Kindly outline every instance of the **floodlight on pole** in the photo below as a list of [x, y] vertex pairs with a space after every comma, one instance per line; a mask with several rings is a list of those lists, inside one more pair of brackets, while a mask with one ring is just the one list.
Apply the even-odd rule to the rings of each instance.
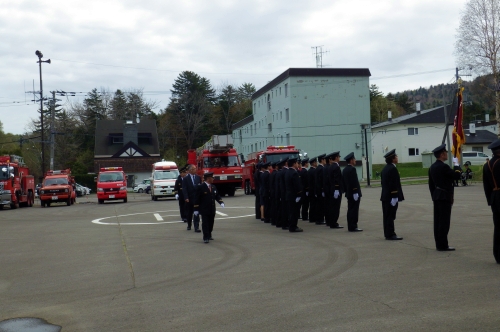
[[45, 166], [44, 161], [45, 163], [44, 146], [44, 134], [43, 113], [43, 94], [42, 73], [42, 62], [43, 62], [50, 64], [51, 60], [50, 59], [46, 60], [42, 60], [43, 54], [38, 50], [36, 50], [35, 54], [40, 59], [36, 62], [39, 63], [40, 87], [40, 112], [41, 138], [42, 149], [41, 153], [42, 165], [41, 169], [42, 171], [42, 176], [46, 175], [45, 174]]

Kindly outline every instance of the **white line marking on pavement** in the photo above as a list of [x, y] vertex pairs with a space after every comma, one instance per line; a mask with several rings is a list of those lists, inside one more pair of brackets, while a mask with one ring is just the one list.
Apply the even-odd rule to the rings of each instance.
[[218, 211], [216, 211], [216, 215], [217, 214], [221, 216], [228, 216], [228, 215]]
[[154, 215], [158, 222], [159, 221], [163, 221], [164, 219], [157, 213], [154, 214]]

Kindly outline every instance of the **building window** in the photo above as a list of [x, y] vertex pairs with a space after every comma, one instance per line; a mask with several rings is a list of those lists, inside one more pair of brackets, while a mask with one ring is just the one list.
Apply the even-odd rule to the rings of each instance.
[[290, 141], [290, 135], [288, 132], [286, 135], [286, 145], [290, 145], [291, 144]]
[[282, 90], [280, 85], [279, 90], [279, 94], [281, 95], [282, 94]]
[[289, 122], [289, 109], [288, 108], [285, 110], [286, 114], [286, 122]]
[[242, 144], [242, 132], [240, 129], [239, 134], [240, 144]]
[[285, 86], [285, 97], [288, 97], [288, 83], [286, 83]]
[[419, 154], [419, 149], [417, 148], [409, 148], [409, 156], [418, 156]]
[[272, 131], [272, 125], [270, 122], [268, 125], [268, 132], [271, 133]]
[[472, 147], [472, 151], [483, 152], [483, 147]]
[[281, 144], [283, 144], [283, 136], [281, 136]]
[[282, 111], [280, 111], [280, 119], [282, 119]]
[[257, 147], [257, 143], [255, 143], [255, 150], [256, 152], [258, 148]]
[[408, 135], [418, 135], [418, 128], [408, 128]]
[[271, 99], [269, 93], [268, 95], [268, 111], [272, 110], [271, 109]]
[[256, 103], [254, 103], [254, 112], [255, 114], [256, 107]]

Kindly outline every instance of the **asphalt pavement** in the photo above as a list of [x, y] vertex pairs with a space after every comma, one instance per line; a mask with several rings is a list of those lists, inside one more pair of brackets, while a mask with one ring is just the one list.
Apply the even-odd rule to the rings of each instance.
[[[226, 208], [218, 208], [213, 234], [214, 240], [204, 245], [201, 234], [186, 230], [186, 224], [179, 221], [178, 202], [171, 199], [153, 202], [147, 194], [130, 194], [128, 203], [110, 202], [99, 205], [95, 195], [79, 198], [74, 206], [55, 204], [48, 208], [35, 207], [0, 211], [0, 332], [4, 321], [16, 318], [38, 318], [69, 331], [496, 331], [500, 328], [500, 265], [496, 264], [492, 254], [492, 216], [480, 184], [456, 188], [449, 243], [458, 249], [454, 252], [437, 252], [433, 244], [432, 202], [426, 185], [403, 186], [406, 201], [400, 203], [396, 223], [396, 232], [404, 241], [386, 241], [383, 236], [380, 188], [363, 188], [359, 226], [364, 232], [351, 233], [345, 229], [331, 229], [299, 220], [304, 233], [291, 233], [263, 223], [253, 216], [254, 196], [245, 196], [240, 189], [234, 197], [225, 197]], [[345, 227], [347, 201], [343, 198], [339, 223]]]

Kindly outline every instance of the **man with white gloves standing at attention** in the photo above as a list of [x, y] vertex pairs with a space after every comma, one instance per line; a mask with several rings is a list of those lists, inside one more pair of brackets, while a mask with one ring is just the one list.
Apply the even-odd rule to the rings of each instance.
[[204, 243], [209, 243], [210, 240], [214, 240], [212, 236], [215, 214], [216, 214], [215, 201], [217, 201], [224, 208], [224, 203], [221, 198], [216, 187], [213, 185], [214, 175], [213, 173], [204, 173], [204, 182], [197, 186], [197, 189], [194, 201], [194, 215], [197, 216], [201, 213], [202, 219], [202, 227]]
[[396, 218], [396, 214], [398, 207], [398, 202], [403, 201], [404, 197], [402, 190], [399, 173], [396, 167], [398, 159], [395, 148], [384, 155], [386, 165], [381, 173], [381, 182], [382, 190], [381, 195], [383, 218], [384, 237], [388, 240], [402, 240], [403, 238], [397, 236], [395, 232], [394, 221]]

